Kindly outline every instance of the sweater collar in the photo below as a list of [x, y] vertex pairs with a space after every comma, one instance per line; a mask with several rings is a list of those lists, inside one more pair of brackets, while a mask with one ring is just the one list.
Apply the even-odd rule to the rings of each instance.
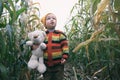
[[46, 33], [52, 32], [56, 32], [56, 30], [54, 29], [52, 30], [47, 30]]
[[46, 31], [50, 32], [54, 32], [56, 30], [54, 29], [50, 29]]

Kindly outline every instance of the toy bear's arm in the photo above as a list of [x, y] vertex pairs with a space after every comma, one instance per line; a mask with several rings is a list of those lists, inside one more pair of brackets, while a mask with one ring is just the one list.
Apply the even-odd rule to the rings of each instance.
[[33, 45], [33, 42], [32, 41], [28, 41], [27, 40], [26, 45], [31, 46]]
[[46, 49], [46, 44], [45, 43], [41, 43], [40, 46], [41, 49]]

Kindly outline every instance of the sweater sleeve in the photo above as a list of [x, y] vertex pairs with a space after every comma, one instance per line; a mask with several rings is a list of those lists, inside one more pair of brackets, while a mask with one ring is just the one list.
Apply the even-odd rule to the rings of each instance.
[[61, 56], [65, 59], [68, 59], [69, 55], [69, 50], [68, 41], [66, 36], [63, 32], [60, 36], [61, 45], [63, 53], [63, 56]]

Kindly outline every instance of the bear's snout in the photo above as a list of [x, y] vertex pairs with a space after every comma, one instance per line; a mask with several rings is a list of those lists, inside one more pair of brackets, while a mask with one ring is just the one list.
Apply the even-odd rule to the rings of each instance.
[[35, 35], [34, 38], [37, 38], [38, 36], [39, 35]]

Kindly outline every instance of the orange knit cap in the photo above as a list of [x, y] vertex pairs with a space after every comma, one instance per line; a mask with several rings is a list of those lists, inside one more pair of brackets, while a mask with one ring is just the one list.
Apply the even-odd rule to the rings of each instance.
[[47, 13], [46, 15], [41, 18], [42, 25], [43, 24], [46, 28], [46, 17], [50, 14], [54, 14], [52, 13]]

